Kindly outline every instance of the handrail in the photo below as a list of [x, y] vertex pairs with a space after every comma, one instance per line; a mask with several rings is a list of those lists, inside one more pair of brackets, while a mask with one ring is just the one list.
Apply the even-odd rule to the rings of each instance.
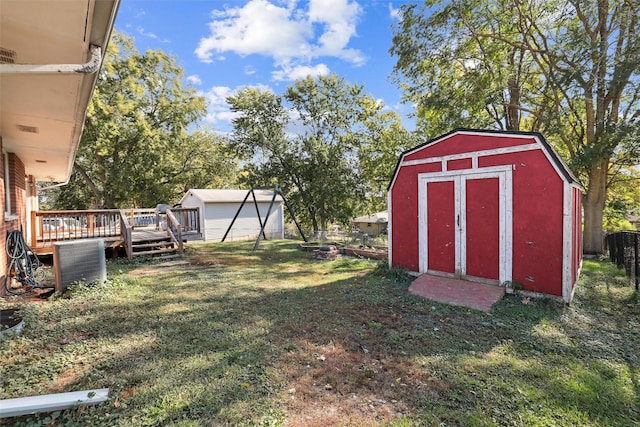
[[156, 220], [156, 209], [126, 208], [122, 209], [107, 209], [56, 211], [31, 211], [30, 238], [31, 246], [34, 250], [44, 253], [52, 248], [56, 242], [83, 239], [99, 238], [103, 239], [113, 247], [124, 246], [127, 257], [131, 258], [135, 255], [133, 249], [134, 241], [139, 234], [158, 229], [156, 223], [161, 224], [164, 231], [169, 231], [169, 236], [182, 252], [185, 239], [201, 238], [200, 215], [199, 208], [171, 208], [171, 217], [161, 213], [161, 221]]
[[184, 249], [182, 235], [182, 227], [181, 225], [170, 208], [166, 208], [167, 228], [167, 233], [173, 241], [178, 247], [178, 252], [183, 253]]
[[133, 255], [132, 231], [132, 227], [128, 220], [128, 219], [124, 210], [120, 208], [119, 212], [120, 216], [120, 227], [121, 235], [125, 243], [125, 251], [128, 259], [132, 259]]
[[106, 210], [81, 210], [59, 211], [32, 211], [31, 216], [31, 247], [36, 248], [41, 244], [50, 245], [55, 242], [91, 238], [117, 238], [121, 236], [120, 223], [120, 211], [116, 209]]
[[157, 210], [153, 208], [126, 208], [125, 211], [128, 215], [130, 224], [134, 230], [137, 228], [150, 226], [156, 222]]
[[200, 223], [199, 208], [170, 208], [170, 209], [178, 221], [182, 228], [183, 232], [191, 232], [200, 233]]

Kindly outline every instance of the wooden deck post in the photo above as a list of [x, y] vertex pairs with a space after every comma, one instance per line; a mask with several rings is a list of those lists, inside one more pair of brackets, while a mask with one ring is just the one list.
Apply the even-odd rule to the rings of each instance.
[[31, 247], [36, 249], [37, 245], [37, 218], [36, 211], [31, 211]]

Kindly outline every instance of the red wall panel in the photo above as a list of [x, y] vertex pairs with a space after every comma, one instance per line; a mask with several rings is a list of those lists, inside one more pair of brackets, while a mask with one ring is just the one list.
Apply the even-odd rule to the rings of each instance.
[[472, 152], [517, 146], [534, 142], [533, 138], [529, 139], [525, 138], [507, 137], [503, 137], [497, 138], [491, 134], [483, 135], [456, 134], [441, 141], [425, 147], [409, 155], [405, 156], [405, 160], [412, 160], [433, 157], [439, 157]]
[[395, 179], [391, 196], [392, 206], [401, 207], [392, 211], [391, 219], [392, 223], [392, 265], [402, 266], [412, 271], [419, 271], [418, 246], [418, 204], [417, 185], [419, 173], [436, 172], [441, 171], [441, 162], [436, 162], [400, 168]]
[[463, 159], [459, 159], [451, 160], [447, 161], [447, 170], [451, 171], [453, 170], [470, 169], [472, 166], [472, 162], [471, 158], [465, 158]]
[[562, 296], [563, 218], [563, 181], [541, 150], [482, 157], [478, 161], [479, 167], [486, 167], [509, 164], [516, 165], [513, 174], [513, 281], [521, 284], [525, 290]]

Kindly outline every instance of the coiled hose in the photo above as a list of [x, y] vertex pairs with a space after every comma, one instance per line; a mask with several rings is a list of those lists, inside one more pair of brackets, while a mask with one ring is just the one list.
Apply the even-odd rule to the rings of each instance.
[[36, 270], [41, 266], [41, 263], [36, 255], [26, 243], [20, 230], [8, 232], [5, 246], [8, 257], [10, 261], [5, 278], [5, 289], [12, 294], [22, 294], [30, 291], [36, 287], [45, 287], [35, 277]]

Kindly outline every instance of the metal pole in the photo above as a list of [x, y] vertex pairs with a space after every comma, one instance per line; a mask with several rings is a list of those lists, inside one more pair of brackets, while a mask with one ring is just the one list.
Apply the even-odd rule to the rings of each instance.
[[[260, 228], [263, 229], [263, 223], [262, 223], [259, 209], [256, 198], [255, 193], [255, 191], [252, 191], [252, 196], [259, 222]], [[263, 237], [266, 241], [266, 236], [263, 231]]]
[[259, 245], [261, 238], [261, 237], [264, 233], [264, 228], [266, 227], [270, 213], [276, 197], [278, 192], [274, 191], [273, 196], [266, 215], [265, 218], [264, 224], [263, 224], [257, 239], [254, 245], [253, 251], [256, 251]]
[[635, 287], [636, 291], [639, 291], [640, 289], [639, 279], [640, 275], [639, 269], [640, 265], [639, 254], [639, 244], [640, 238], [639, 240], [640, 233], [635, 233], [634, 236], [635, 240], [634, 249], [635, 274]]
[[281, 195], [286, 206], [299, 231], [304, 242], [307, 242], [307, 239], [302, 229], [297, 220], [295, 215], [286, 198], [280, 189], [277, 185], [277, 189], [280, 194]]
[[241, 204], [233, 219], [229, 227], [225, 233], [222, 239], [222, 242], [224, 242], [235, 221], [236, 220], [244, 205], [249, 196], [249, 195], [253, 193], [253, 187], [251, 187], [248, 192]]

